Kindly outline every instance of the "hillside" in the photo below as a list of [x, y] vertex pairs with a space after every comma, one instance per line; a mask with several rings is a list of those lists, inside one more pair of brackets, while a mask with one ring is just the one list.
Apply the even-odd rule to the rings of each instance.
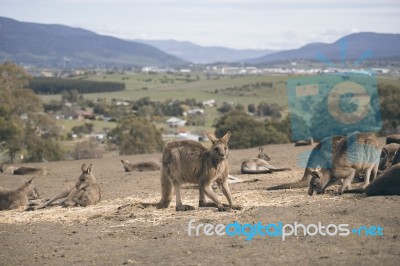
[[325, 62], [325, 60], [336, 61], [372, 59], [376, 60], [381, 59], [388, 59], [398, 57], [400, 57], [400, 34], [389, 34], [364, 32], [349, 35], [342, 38], [331, 44], [317, 43], [308, 44], [298, 49], [283, 51], [246, 61], [249, 63], [258, 63], [258, 64], [289, 60], [308, 60]]
[[262, 50], [248, 49], [234, 49], [223, 47], [209, 47], [197, 45], [193, 43], [186, 41], [164, 40], [139, 40], [139, 39], [135, 41], [144, 43], [155, 47], [167, 53], [183, 59], [190, 62], [197, 63], [234, 62], [238, 62], [266, 55], [276, 51], [264, 49]]
[[177, 58], [148, 45], [142, 43], [127, 41], [112, 37], [97, 34], [87, 30], [60, 25], [52, 25], [33, 23], [21, 22], [8, 18], [0, 17], [0, 62], [11, 60], [19, 64], [26, 64], [49, 67], [63, 67], [67, 66], [76, 67], [107, 66], [143, 66], [147, 65], [164, 66], [174, 66], [186, 63], [182, 60]]

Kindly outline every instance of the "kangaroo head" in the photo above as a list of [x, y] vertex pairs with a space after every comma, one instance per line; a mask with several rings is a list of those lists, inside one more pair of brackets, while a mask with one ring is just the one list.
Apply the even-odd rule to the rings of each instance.
[[213, 156], [221, 160], [227, 159], [228, 155], [228, 146], [227, 144], [229, 139], [231, 135], [231, 133], [229, 130], [223, 137], [219, 139], [217, 138], [213, 135], [211, 133], [207, 134], [207, 136], [210, 140], [212, 143], [211, 151], [212, 151]]
[[32, 181], [34, 181], [32, 180], [36, 178], [34, 177], [32, 178], [28, 181], [26, 181], [26, 184], [28, 188], [28, 192], [27, 195], [29, 199], [38, 199], [40, 196], [38, 192], [38, 191], [34, 185]]
[[88, 184], [92, 182], [94, 179], [94, 177], [92, 173], [92, 164], [88, 165], [90, 166], [86, 168], [86, 166], [84, 163], [81, 168], [82, 173], [79, 178], [75, 186], [76, 186], [76, 189], [83, 189], [88, 186]]
[[323, 194], [324, 192], [324, 187], [326, 182], [324, 180], [324, 176], [322, 172], [318, 169], [313, 170], [315, 171], [311, 171], [311, 179], [310, 181], [308, 194], [311, 196], [312, 196], [314, 191], [318, 192], [316, 193], [319, 194]]
[[259, 147], [259, 153], [257, 157], [258, 159], [262, 159], [266, 161], [270, 161], [271, 159], [268, 155], [267, 153], [264, 153], [264, 149], [263, 147]]

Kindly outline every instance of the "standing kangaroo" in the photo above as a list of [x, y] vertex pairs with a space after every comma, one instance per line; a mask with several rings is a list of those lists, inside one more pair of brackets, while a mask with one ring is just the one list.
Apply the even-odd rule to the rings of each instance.
[[364, 188], [368, 186], [371, 178], [373, 180], [377, 175], [380, 152], [379, 147], [379, 143], [376, 137], [373, 133], [363, 133], [355, 132], [342, 139], [339, 144], [336, 151], [333, 156], [333, 163], [332, 168], [324, 169], [321, 171], [313, 171], [308, 194], [312, 195], [315, 190], [318, 194], [323, 194], [328, 186], [332, 185], [343, 178], [343, 182], [338, 192], [341, 195], [346, 188], [350, 188], [351, 182], [356, 174], [361, 172], [365, 172], [364, 184]]
[[28, 203], [29, 198], [33, 198], [35, 199], [39, 197], [39, 195], [36, 190], [32, 182], [34, 178], [33, 178], [28, 181], [26, 181], [23, 185], [18, 188], [14, 190], [4, 189], [5, 188], [0, 188], [0, 210], [9, 210], [18, 208], [22, 206], [26, 206]]
[[308, 187], [312, 176], [311, 174], [318, 166], [322, 168], [328, 168], [332, 167], [332, 163], [333, 155], [335, 152], [339, 143], [345, 136], [338, 136], [334, 135], [334, 136], [327, 137], [325, 138], [313, 148], [307, 162], [305, 171], [303, 175], [302, 179], [296, 182], [283, 184], [268, 188], [266, 190], [274, 190], [287, 189]]
[[[199, 207], [217, 207], [219, 211], [226, 211], [230, 209], [240, 209], [240, 206], [234, 206], [228, 184], [229, 166], [227, 159], [228, 155], [228, 143], [231, 133], [228, 131], [220, 140], [211, 134], [206, 134], [212, 143], [210, 150], [206, 148], [198, 142], [190, 140], [174, 141], [167, 144], [164, 149], [162, 158], [161, 183], [162, 197], [158, 205], [159, 208], [167, 208], [171, 202], [172, 196], [172, 187], [174, 187], [176, 196], [176, 211], [182, 211], [193, 210], [195, 207], [188, 205], [183, 205], [181, 199], [180, 188], [183, 183], [193, 183], [199, 185]], [[215, 181], [229, 202], [229, 206], [223, 205], [214, 192], [211, 187], [214, 181]], [[205, 196], [211, 199], [212, 203], [206, 202]]]
[[379, 176], [370, 184], [366, 188], [360, 189], [355, 189], [347, 190], [343, 193], [364, 193], [368, 196], [396, 195], [400, 195], [400, 164], [392, 166], [388, 169], [380, 176]]
[[65, 198], [61, 203], [62, 206], [69, 207], [81, 206], [85, 207], [89, 205], [93, 205], [98, 203], [101, 199], [101, 194], [100, 189], [92, 172], [92, 165], [91, 163], [87, 169], [85, 163], [81, 167], [82, 172], [79, 178], [74, 187], [70, 187], [65, 190], [39, 207], [37, 208], [40, 209], [45, 208], [55, 201], [61, 199]]

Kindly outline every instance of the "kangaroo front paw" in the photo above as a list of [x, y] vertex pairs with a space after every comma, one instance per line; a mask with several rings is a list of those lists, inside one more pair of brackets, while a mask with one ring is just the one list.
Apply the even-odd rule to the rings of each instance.
[[196, 209], [192, 206], [188, 205], [182, 205], [180, 206], [176, 206], [176, 211], [185, 211], [194, 210]]
[[227, 206], [221, 205], [219, 206], [218, 207], [218, 211], [223, 212], [229, 211], [231, 208]]
[[240, 205], [232, 205], [231, 209], [236, 210], [241, 210], [244, 208]]

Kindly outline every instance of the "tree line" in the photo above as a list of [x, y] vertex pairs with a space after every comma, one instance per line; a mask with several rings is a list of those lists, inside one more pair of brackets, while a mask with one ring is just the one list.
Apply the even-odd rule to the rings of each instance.
[[33, 90], [36, 94], [60, 94], [66, 91], [75, 90], [79, 93], [89, 93], [108, 92], [112, 92], [121, 91], [125, 90], [125, 84], [117, 82], [95, 81], [72, 79], [50, 78], [41, 78], [34, 78], [29, 81], [29, 88]]

